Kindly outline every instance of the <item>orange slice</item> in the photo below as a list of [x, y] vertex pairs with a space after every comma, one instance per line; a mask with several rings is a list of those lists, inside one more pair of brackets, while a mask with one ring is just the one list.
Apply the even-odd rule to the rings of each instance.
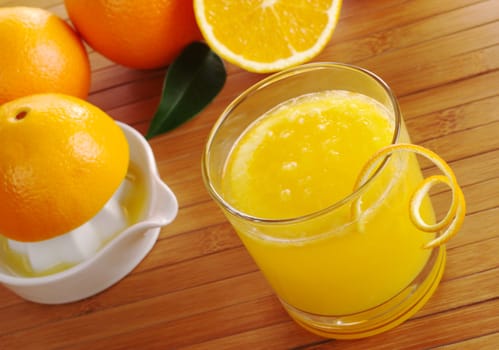
[[337, 23], [341, 5], [341, 0], [290, 1], [286, 0], [194, 0], [194, 8], [197, 22], [205, 39], [211, 48], [224, 59], [249, 71], [258, 72], [273, 72], [308, 61], [320, 53], [330, 39]]
[[[457, 233], [461, 227], [465, 217], [466, 205], [463, 193], [452, 170], [446, 162], [435, 153], [421, 146], [410, 144], [401, 143], [387, 146], [381, 149], [372, 156], [365, 164], [358, 177], [354, 189], [359, 188], [373, 173], [384, 159], [394, 152], [403, 151], [414, 153], [424, 157], [431, 161], [439, 168], [443, 175], [433, 175], [423, 180], [411, 197], [409, 210], [412, 223], [419, 229], [425, 232], [431, 232], [438, 233], [437, 237], [426, 244], [423, 248], [430, 249], [445, 243]], [[452, 201], [449, 209], [445, 217], [440, 221], [434, 224], [429, 224], [421, 217], [420, 210], [421, 205], [424, 199], [428, 194], [431, 188], [438, 183], [446, 184], [452, 190]], [[352, 211], [355, 219], [361, 217], [360, 201], [358, 200], [353, 203]]]

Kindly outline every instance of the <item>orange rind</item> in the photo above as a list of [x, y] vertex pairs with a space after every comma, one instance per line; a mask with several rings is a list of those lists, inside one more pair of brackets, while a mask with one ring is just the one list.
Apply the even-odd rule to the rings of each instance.
[[[466, 209], [466, 205], [463, 193], [452, 170], [446, 162], [435, 153], [430, 150], [418, 145], [403, 143], [386, 146], [379, 150], [367, 161], [360, 172], [354, 187], [354, 189], [358, 189], [368, 180], [383, 161], [396, 152], [408, 152], [416, 154], [430, 160], [444, 175], [433, 175], [423, 180], [418, 186], [412, 195], [409, 204], [409, 211], [411, 222], [421, 231], [432, 233], [437, 233], [436, 238], [425, 244], [422, 248], [430, 249], [441, 245], [445, 243], [457, 233], [461, 227], [464, 220]], [[443, 183], [451, 189], [452, 197], [450, 206], [444, 218], [438, 222], [432, 224], [425, 221], [420, 214], [420, 209], [423, 201], [428, 195], [432, 187], [439, 183]], [[353, 217], [359, 220], [362, 210], [359, 196], [354, 202], [352, 208]]]

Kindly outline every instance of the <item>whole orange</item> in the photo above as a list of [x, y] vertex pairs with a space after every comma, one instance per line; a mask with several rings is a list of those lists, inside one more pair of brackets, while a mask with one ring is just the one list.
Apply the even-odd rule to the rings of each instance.
[[202, 38], [194, 16], [192, 0], [153, 0], [149, 1], [137, 0], [120, 1], [110, 0], [65, 0], [66, 9], [73, 24], [88, 44], [98, 52], [114, 62], [128, 67], [140, 69], [150, 69], [169, 65], [187, 44]]
[[118, 188], [127, 173], [129, 158], [128, 143], [119, 125], [104, 112], [88, 102], [68, 95], [56, 94], [38, 94], [13, 100], [0, 106], [0, 234], [8, 238], [25, 242], [45, 240], [65, 233], [88, 221], [100, 211]]
[[80, 39], [74, 30], [59, 17], [43, 9], [24, 7], [5, 7], [0, 9], [0, 104], [19, 97], [37, 93], [50, 92], [64, 93], [86, 99], [90, 86], [90, 66], [87, 53]]

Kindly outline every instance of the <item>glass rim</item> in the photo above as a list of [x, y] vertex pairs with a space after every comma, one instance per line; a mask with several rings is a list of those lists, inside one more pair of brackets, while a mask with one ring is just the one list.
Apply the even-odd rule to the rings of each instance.
[[321, 209], [306, 214], [293, 217], [276, 219], [260, 217], [248, 214], [234, 207], [215, 189], [211, 180], [211, 175], [209, 169], [210, 150], [214, 140], [221, 126], [237, 107], [247, 99], [252, 97], [255, 93], [268, 87], [274, 83], [285, 79], [294, 76], [312, 71], [335, 68], [348, 69], [364, 75], [373, 80], [385, 91], [393, 107], [394, 120], [395, 124], [392, 139], [390, 145], [396, 144], [399, 138], [400, 134], [402, 119], [399, 104], [392, 90], [384, 80], [374, 73], [364, 68], [350, 64], [335, 62], [315, 62], [292, 67], [271, 75], [254, 84], [237, 96], [224, 110], [213, 126], [208, 136], [202, 156], [202, 164], [201, 166], [203, 181], [211, 197], [225, 210], [231, 214], [243, 220], [259, 224], [278, 225], [284, 225], [298, 223], [317, 218], [345, 205], [346, 203], [351, 202], [363, 192], [366, 187], [370, 184], [385, 167], [390, 155], [385, 156], [380, 162], [380, 166], [357, 188], [344, 197]]

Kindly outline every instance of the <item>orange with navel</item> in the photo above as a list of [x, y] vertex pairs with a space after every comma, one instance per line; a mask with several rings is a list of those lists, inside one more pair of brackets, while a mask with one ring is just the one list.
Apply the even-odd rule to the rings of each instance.
[[0, 11], [0, 104], [24, 96], [37, 93], [56, 92], [86, 98], [90, 87], [90, 66], [87, 53], [80, 39], [76, 33], [70, 26], [57, 16], [43, 9], [26, 7], [2, 7]]
[[86, 222], [96, 215], [112, 196], [122, 182], [128, 170], [129, 154], [128, 143], [119, 125], [104, 112], [86, 101], [66, 95], [58, 94], [38, 94], [17, 99], [0, 106], [0, 235], [18, 241], [29, 242], [45, 240], [68, 232]]

